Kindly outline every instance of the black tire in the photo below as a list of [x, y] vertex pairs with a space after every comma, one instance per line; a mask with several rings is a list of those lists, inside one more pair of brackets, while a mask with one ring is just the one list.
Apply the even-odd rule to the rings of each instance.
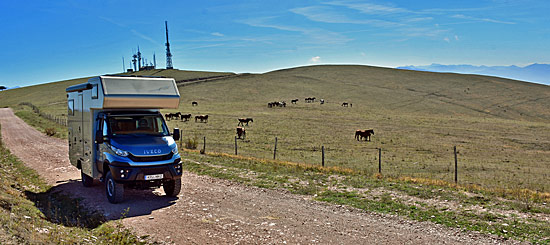
[[166, 182], [163, 184], [163, 188], [167, 196], [171, 197], [175, 197], [180, 193], [182, 184], [181, 183], [181, 179], [174, 179], [176, 180], [171, 180]]
[[84, 187], [92, 187], [94, 184], [94, 180], [93, 178], [89, 176], [84, 173], [83, 172], [81, 168], [81, 177], [82, 183]]
[[108, 199], [109, 202], [114, 204], [119, 203], [123, 201], [124, 189], [124, 185], [115, 182], [110, 171], [108, 171], [106, 175], [105, 181], [106, 195]]

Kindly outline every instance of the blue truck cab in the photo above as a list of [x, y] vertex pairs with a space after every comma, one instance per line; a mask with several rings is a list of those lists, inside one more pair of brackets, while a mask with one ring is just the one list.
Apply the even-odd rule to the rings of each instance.
[[82, 182], [85, 187], [91, 187], [96, 180], [104, 182], [106, 195], [110, 203], [118, 203], [124, 201], [124, 188], [149, 188], [162, 186], [166, 195], [174, 197], [178, 195], [181, 189], [182, 164], [176, 141], [180, 139], [180, 132], [177, 128], [170, 132], [159, 109], [178, 108], [180, 96], [174, 79], [154, 77], [100, 76], [89, 79], [87, 83], [71, 86], [66, 89], [68, 101], [68, 132], [69, 156], [71, 163], [81, 171]]

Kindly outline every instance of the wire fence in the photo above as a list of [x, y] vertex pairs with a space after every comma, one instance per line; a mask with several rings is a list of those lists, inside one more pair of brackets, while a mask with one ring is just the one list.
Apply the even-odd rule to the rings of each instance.
[[28, 106], [32, 108], [33, 112], [37, 113], [39, 116], [49, 120], [58, 124], [62, 126], [67, 126], [67, 118], [68, 117], [64, 116], [55, 115], [43, 112], [36, 106], [29, 102], [23, 102], [19, 104], [22, 105]]
[[[392, 146], [384, 147], [365, 146], [358, 150], [332, 144], [322, 144], [299, 147], [288, 142], [284, 137], [273, 137], [272, 140], [262, 139], [261, 143], [240, 139], [236, 136], [226, 137], [222, 140], [218, 137], [204, 134], [199, 137], [181, 137], [180, 142], [180, 148], [196, 149], [203, 153], [222, 153], [264, 160], [278, 160], [276, 161], [303, 163], [325, 167], [339, 167], [353, 170], [365, 175], [381, 174], [385, 176], [398, 178], [403, 177], [421, 178], [458, 184], [465, 186], [482, 186], [490, 188], [524, 188], [543, 193], [548, 191], [548, 182], [542, 181], [550, 176], [547, 171], [535, 171], [527, 169], [511, 169], [515, 167], [502, 164], [489, 164], [486, 160], [482, 161], [476, 160], [476, 153], [466, 146], [456, 145], [447, 146], [439, 152], [422, 153], [401, 151]], [[410, 157], [419, 154], [425, 159], [425, 161]], [[195, 144], [188, 144], [190, 140]], [[518, 183], [518, 179], [523, 180]]]

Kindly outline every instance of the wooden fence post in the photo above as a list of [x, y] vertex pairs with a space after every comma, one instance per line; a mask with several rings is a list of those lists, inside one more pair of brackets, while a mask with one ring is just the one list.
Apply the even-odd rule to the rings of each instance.
[[201, 152], [199, 153], [204, 154], [205, 154], [206, 139], [205, 135], [203, 138], [203, 148]]
[[237, 136], [235, 136], [235, 155], [238, 155], [238, 151], [237, 140]]
[[378, 157], [379, 162], [378, 169], [379, 174], [381, 174], [381, 148], [377, 149], [379, 150], [378, 154], [379, 152], [379, 159]]
[[324, 146], [322, 146], [322, 165], [324, 168], [325, 164], [325, 155]]
[[455, 169], [455, 175], [454, 177], [455, 183], [456, 185], [458, 181], [457, 164], [457, 153], [456, 146], [454, 146], [454, 153]]
[[277, 145], [277, 137], [275, 137], [275, 141], [274, 152], [273, 159], [275, 160], [276, 159]]

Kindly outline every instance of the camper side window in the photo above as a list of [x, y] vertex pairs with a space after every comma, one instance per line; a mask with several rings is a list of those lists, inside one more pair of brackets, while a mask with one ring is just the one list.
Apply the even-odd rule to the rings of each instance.
[[96, 84], [94, 84], [92, 88], [92, 92], [91, 97], [93, 99], [97, 99], [98, 97], [98, 85]]
[[74, 116], [74, 100], [69, 100], [68, 103], [68, 115], [70, 116]]

